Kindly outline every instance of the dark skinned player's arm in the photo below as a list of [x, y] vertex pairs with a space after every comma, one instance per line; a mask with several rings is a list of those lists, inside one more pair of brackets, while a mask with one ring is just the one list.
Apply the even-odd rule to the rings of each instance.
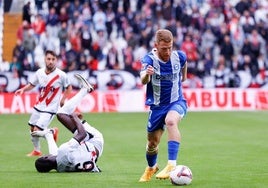
[[73, 123], [76, 127], [78, 133], [73, 138], [77, 140], [79, 143], [84, 140], [84, 139], [87, 135], [86, 131], [83, 126], [81, 122], [81, 121], [77, 115], [77, 114], [74, 113], [70, 115], [71, 120], [72, 118]]

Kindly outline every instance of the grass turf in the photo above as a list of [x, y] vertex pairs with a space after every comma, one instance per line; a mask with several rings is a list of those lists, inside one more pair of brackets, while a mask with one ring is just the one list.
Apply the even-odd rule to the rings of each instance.
[[[143, 187], [174, 187], [168, 180], [156, 180], [155, 177], [149, 182], [145, 183], [139, 183], [138, 181], [146, 166], [145, 155], [146, 132], [145, 125], [147, 117], [146, 113], [99, 113], [95, 114], [84, 114], [85, 119], [100, 130], [104, 134], [105, 143], [103, 155], [99, 160], [98, 165], [102, 169], [103, 173], [58, 173], [54, 171], [44, 174], [36, 172], [34, 165], [35, 158], [26, 157], [26, 154], [32, 150], [27, 123], [30, 114], [20, 115], [0, 115], [0, 177], [1, 187], [18, 187], [22, 188], [41, 187], [56, 187], [81, 188], [85, 187], [112, 188], [126, 187], [130, 188]], [[261, 112], [189, 112], [180, 125], [182, 136], [182, 141], [179, 155], [178, 164], [184, 164], [190, 167], [193, 173], [193, 183], [187, 187], [198, 188], [266, 188], [268, 185], [268, 145], [267, 141], [268, 131], [267, 111]], [[167, 159], [166, 134], [164, 134], [159, 149], [158, 163], [161, 169], [166, 165]], [[72, 136], [55, 118], [51, 126], [57, 126], [60, 131], [58, 145], [70, 139]], [[48, 152], [46, 140], [41, 140], [43, 154]]]

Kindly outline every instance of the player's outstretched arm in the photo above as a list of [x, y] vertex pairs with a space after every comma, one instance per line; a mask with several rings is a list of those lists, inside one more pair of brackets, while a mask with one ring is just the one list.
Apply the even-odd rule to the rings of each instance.
[[20, 95], [24, 93], [26, 91], [28, 91], [34, 88], [35, 86], [30, 83], [28, 83], [28, 84], [24, 86], [24, 87], [19, 89], [15, 91], [15, 95]]

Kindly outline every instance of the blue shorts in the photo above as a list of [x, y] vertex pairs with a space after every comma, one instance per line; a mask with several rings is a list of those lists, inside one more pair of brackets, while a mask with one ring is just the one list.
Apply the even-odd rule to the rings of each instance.
[[147, 130], [148, 132], [152, 132], [159, 129], [163, 129], [164, 131], [165, 125], [165, 120], [166, 116], [169, 111], [173, 110], [177, 112], [183, 117], [186, 115], [187, 111], [187, 104], [185, 100], [180, 100], [165, 106], [151, 106], [148, 119]]

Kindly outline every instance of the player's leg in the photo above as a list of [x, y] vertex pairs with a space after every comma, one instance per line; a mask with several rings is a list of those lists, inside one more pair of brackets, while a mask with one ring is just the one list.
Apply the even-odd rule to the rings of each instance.
[[144, 172], [139, 181], [140, 182], [145, 182], [149, 181], [152, 177], [158, 170], [157, 162], [158, 148], [163, 131], [162, 127], [164, 122], [164, 117], [162, 114], [162, 112], [157, 110], [158, 111], [150, 111], [148, 120], [147, 131], [147, 137], [146, 154], [146, 158], [148, 166], [146, 168]]
[[32, 136], [31, 133], [34, 131], [35, 127], [35, 126], [37, 122], [40, 117], [40, 113], [34, 109], [33, 108], [33, 113], [32, 113], [30, 118], [28, 124], [30, 127], [30, 132], [31, 141], [33, 145], [34, 148], [32, 152], [28, 153], [27, 156], [40, 156], [42, 155], [40, 142], [40, 138], [38, 137]]
[[75, 95], [69, 100], [59, 109], [57, 113], [68, 114], [70, 114], [74, 112], [77, 106], [87, 94], [93, 91], [93, 87], [88, 83], [88, 81], [79, 74], [77, 74], [75, 75], [78, 80], [82, 86], [78, 93]]
[[94, 89], [93, 87], [82, 75], [78, 74], [75, 74], [75, 76], [78, 80], [80, 83], [82, 88], [86, 88], [90, 94]]
[[146, 147], [146, 158], [148, 166], [146, 167], [144, 172], [139, 181], [140, 182], [145, 182], [150, 181], [152, 177], [159, 169], [157, 164], [158, 146], [163, 130], [160, 129], [156, 131], [151, 133], [148, 133], [147, 135], [147, 139], [148, 139]]
[[76, 128], [75, 124], [74, 124], [72, 119], [71, 118], [69, 114], [62, 113], [58, 113], [57, 115], [57, 119], [69, 130], [73, 133], [75, 132]]
[[174, 169], [176, 165], [177, 155], [179, 150], [180, 140], [181, 140], [180, 133], [178, 129], [177, 125], [179, 118], [179, 114], [175, 111], [171, 111], [167, 114], [166, 121], [166, 125], [168, 137], [168, 162], [165, 168], [155, 176], [158, 179], [168, 179], [169, 177], [169, 173]]
[[175, 168], [179, 151], [181, 139], [181, 135], [179, 130], [178, 128], [178, 124], [181, 120], [186, 112], [186, 110], [185, 105], [181, 105], [179, 102], [178, 104], [174, 104], [170, 109], [165, 119], [166, 128], [167, 128], [168, 141], [167, 145], [168, 149], [168, 162], [165, 168], [160, 172], [156, 175], [156, 178], [161, 179], [168, 179], [170, 171], [171, 171]]
[[77, 94], [73, 96], [70, 100], [66, 101], [64, 105], [57, 111], [57, 114], [72, 114], [75, 110], [77, 106], [88, 93], [87, 89], [86, 88], [82, 88], [76, 93]]
[[[47, 134], [44, 134], [44, 138], [46, 139], [48, 146], [49, 153], [56, 156], [58, 148], [55, 141], [54, 136], [55, 138], [54, 133], [56, 130], [53, 128], [49, 128], [49, 126], [52, 121], [54, 117], [54, 115], [49, 113], [41, 113], [40, 116], [39, 120], [37, 121], [36, 126], [42, 131], [47, 132]], [[38, 137], [38, 135], [34, 135], [37, 137]]]
[[82, 87], [76, 95], [75, 95], [69, 100], [58, 110], [57, 115], [58, 120], [68, 129], [72, 132], [74, 133], [76, 127], [69, 116], [69, 114], [72, 114], [77, 106], [88, 93], [93, 91], [93, 87], [88, 83], [86, 79], [81, 76], [80, 74], [77, 74], [75, 75], [79, 82], [81, 83]]

